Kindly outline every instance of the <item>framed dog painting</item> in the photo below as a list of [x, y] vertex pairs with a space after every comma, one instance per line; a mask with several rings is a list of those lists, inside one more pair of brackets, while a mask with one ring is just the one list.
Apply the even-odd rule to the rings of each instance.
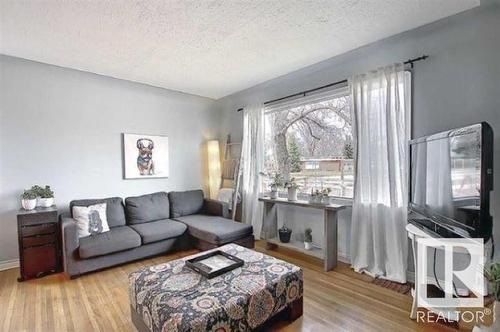
[[169, 158], [168, 137], [159, 135], [149, 135], [133, 134], [123, 133], [123, 140], [124, 179], [165, 178], [169, 176]]

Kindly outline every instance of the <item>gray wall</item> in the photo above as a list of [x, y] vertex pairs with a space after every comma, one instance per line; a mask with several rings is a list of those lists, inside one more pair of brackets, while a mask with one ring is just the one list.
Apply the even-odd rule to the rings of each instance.
[[[364, 72], [386, 64], [425, 54], [432, 56], [424, 62], [417, 63], [414, 73], [413, 135], [416, 137], [481, 121], [489, 121], [495, 132], [495, 194], [491, 205], [500, 205], [500, 28], [500, 9], [498, 4], [490, 4], [381, 41], [261, 84], [217, 101], [215, 105], [212, 100], [96, 75], [0, 55], [0, 262], [18, 257], [15, 212], [19, 205], [18, 196], [23, 188], [35, 183], [53, 185], [58, 205], [65, 209], [69, 200], [76, 198], [117, 195], [122, 196], [146, 193], [158, 190], [181, 190], [205, 186], [203, 143], [208, 139], [232, 134], [233, 140], [240, 140], [242, 135], [242, 113], [234, 112], [238, 108], [343, 79], [355, 73]], [[122, 180], [121, 132], [164, 134], [170, 137], [171, 175], [169, 179], [140, 180]], [[348, 257], [349, 210], [341, 215], [340, 236], [340, 252]], [[287, 218], [303, 224], [305, 218], [318, 225], [320, 216], [289, 210], [281, 214]], [[498, 256], [500, 249], [500, 206], [494, 219]], [[214, 106], [220, 118], [213, 116]]]
[[[68, 201], [75, 198], [137, 195], [157, 191], [183, 190], [205, 187], [205, 159], [203, 145], [207, 139], [218, 138], [218, 119], [213, 108], [213, 100], [121, 80], [5, 56], [0, 56], [0, 237], [0, 262], [18, 258], [16, 219], [15, 214], [20, 205], [18, 197], [22, 190], [34, 184], [50, 184], [54, 189], [58, 206], [67, 210]], [[168, 135], [170, 147], [170, 177], [166, 179], [122, 180], [122, 169], [121, 132]]]
[[[414, 95], [413, 116], [413, 138], [486, 120], [492, 126], [495, 133], [494, 180], [495, 193], [492, 199], [492, 205], [496, 207], [494, 222], [495, 237], [497, 245], [497, 260], [500, 255], [500, 64], [500, 5], [494, 1], [471, 10], [417, 29], [400, 34], [269, 81], [217, 101], [217, 106], [223, 119], [221, 134], [231, 133], [234, 139], [242, 139], [242, 112], [238, 113], [235, 110], [246, 105], [261, 102], [344, 79], [356, 73], [364, 72], [393, 62], [397, 62], [425, 54], [431, 55], [426, 61], [416, 63], [413, 78]], [[348, 239], [340, 238], [341, 243]], [[315, 224], [319, 221], [311, 218]], [[342, 233], [343, 238], [349, 233]]]

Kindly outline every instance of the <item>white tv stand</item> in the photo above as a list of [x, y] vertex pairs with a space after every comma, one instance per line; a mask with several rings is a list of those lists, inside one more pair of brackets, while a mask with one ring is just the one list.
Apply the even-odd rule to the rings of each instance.
[[[432, 232], [428, 232], [408, 222], [406, 229], [409, 239], [411, 240], [414, 264], [415, 276], [415, 282], [414, 287], [411, 292], [413, 298], [410, 316], [411, 319], [417, 319], [417, 295], [420, 285], [425, 283], [419, 279], [419, 273], [417, 265], [417, 252], [418, 254], [417, 245], [417, 238], [438, 238], [437, 234], [432, 234]], [[457, 308], [425, 308], [431, 311], [444, 317], [446, 317], [452, 320], [458, 321], [459, 315]], [[456, 289], [460, 296], [467, 296], [469, 292], [467, 289]], [[456, 253], [457, 252], [467, 253], [463, 250], [457, 249]], [[425, 282], [427, 283], [427, 279]]]

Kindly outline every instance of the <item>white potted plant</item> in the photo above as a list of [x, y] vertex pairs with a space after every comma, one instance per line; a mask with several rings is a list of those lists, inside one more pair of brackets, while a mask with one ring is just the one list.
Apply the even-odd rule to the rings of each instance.
[[307, 228], [305, 229], [304, 240], [304, 245], [306, 250], [311, 250], [312, 248], [312, 230], [311, 228]]
[[34, 193], [31, 189], [29, 190], [24, 190], [24, 191], [21, 195], [21, 204], [23, 209], [28, 210], [32, 210], [36, 207], [37, 203], [37, 196], [35, 192]]
[[290, 180], [285, 183], [285, 188], [287, 188], [288, 192], [288, 201], [297, 201], [297, 190], [299, 187], [295, 180], [295, 178], [291, 178]]
[[329, 205], [331, 203], [329, 194], [332, 192], [331, 188], [324, 188], [321, 193], [322, 194], [321, 203], [327, 205]]
[[271, 190], [270, 191], [270, 198], [273, 199], [277, 199], [278, 197], [278, 189], [283, 186], [283, 177], [278, 173], [271, 174], [269, 173], [260, 172], [259, 174], [262, 176], [268, 177], [270, 179], [270, 183], [269, 185]]
[[321, 204], [322, 199], [322, 195], [321, 191], [317, 189], [315, 190], [311, 189], [311, 192], [309, 202], [311, 204]]
[[43, 188], [37, 185], [34, 185], [31, 190], [36, 193], [37, 197], [37, 206], [44, 207], [50, 207], [54, 205], [54, 193], [51, 189], [50, 186], [47, 185]]

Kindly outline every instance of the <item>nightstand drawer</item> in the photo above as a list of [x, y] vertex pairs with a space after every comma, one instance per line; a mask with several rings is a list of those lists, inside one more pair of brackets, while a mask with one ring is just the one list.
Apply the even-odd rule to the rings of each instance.
[[52, 244], [48, 244], [50, 245], [45, 245], [24, 249], [23, 253], [24, 275], [29, 278], [34, 277], [39, 277], [57, 270], [57, 256], [56, 247]]
[[44, 224], [25, 226], [21, 228], [21, 236], [23, 237], [35, 235], [51, 234], [56, 232], [56, 224], [54, 223], [46, 223], [48, 224]]
[[47, 234], [45, 235], [38, 235], [27, 237], [23, 237], [22, 239], [23, 247], [26, 248], [47, 244], [54, 244], [56, 240], [55, 234]]

